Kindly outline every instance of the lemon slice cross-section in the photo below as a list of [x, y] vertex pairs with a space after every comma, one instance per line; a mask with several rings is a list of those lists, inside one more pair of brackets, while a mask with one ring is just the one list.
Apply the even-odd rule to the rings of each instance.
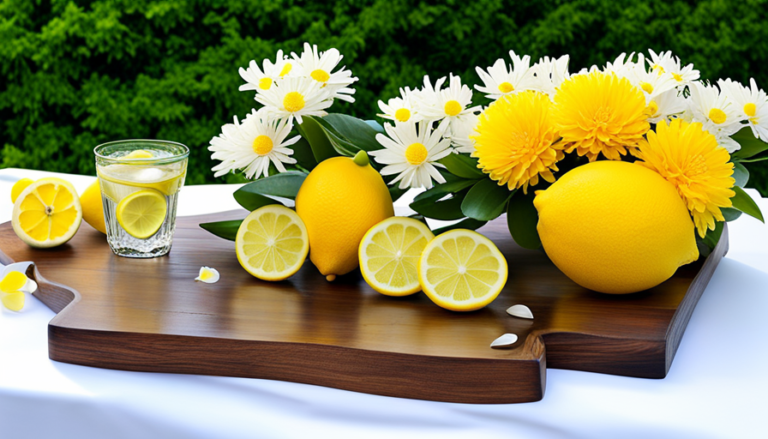
[[38, 180], [28, 185], [18, 193], [14, 205], [12, 216], [12, 226], [18, 237], [31, 246], [41, 248], [55, 247], [68, 241], [75, 235], [81, 223], [82, 217], [82, 209], [77, 193], [72, 185], [68, 182], [58, 178], [50, 177]]
[[146, 239], [154, 235], [160, 228], [165, 220], [167, 212], [167, 203], [163, 194], [157, 190], [151, 189], [145, 189], [130, 194], [124, 198], [118, 203], [115, 214], [119, 224], [130, 235], [138, 239]]
[[309, 240], [305, 225], [295, 211], [280, 205], [268, 205], [255, 210], [244, 219], [238, 230], [236, 237], [236, 252], [238, 260], [243, 268], [252, 275], [262, 280], [275, 281], [286, 279], [298, 271], [306, 259], [309, 249]]
[[393, 296], [404, 296], [416, 293], [421, 290], [418, 275], [418, 262], [421, 255], [428, 242], [435, 237], [424, 223], [412, 218], [400, 217], [391, 217], [373, 226], [364, 236], [359, 247], [359, 258], [361, 273], [368, 284], [375, 290], [383, 294]]
[[486, 306], [497, 297], [505, 285], [508, 274], [508, 268], [505, 258], [492, 241], [477, 232], [461, 229], [456, 229], [441, 234], [427, 244], [419, 262], [419, 276], [424, 292], [433, 302], [442, 307], [454, 311], [473, 311]]

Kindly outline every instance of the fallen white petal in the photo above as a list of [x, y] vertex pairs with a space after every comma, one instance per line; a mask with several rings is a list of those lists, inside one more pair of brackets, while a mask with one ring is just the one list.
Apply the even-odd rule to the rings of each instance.
[[220, 278], [220, 274], [216, 269], [208, 267], [201, 267], [199, 274], [195, 281], [200, 281], [206, 283], [213, 283], [217, 282]]
[[36, 282], [33, 280], [29, 278], [27, 278], [27, 283], [26, 281], [25, 285], [19, 290], [26, 293], [33, 293], [37, 290], [38, 286]]
[[507, 313], [512, 316], [525, 319], [533, 319], [534, 317], [530, 309], [524, 305], [518, 304], [514, 305], [507, 309]]
[[507, 347], [513, 345], [518, 339], [518, 335], [511, 333], [506, 333], [496, 339], [491, 343], [490, 347], [494, 348], [501, 347]]

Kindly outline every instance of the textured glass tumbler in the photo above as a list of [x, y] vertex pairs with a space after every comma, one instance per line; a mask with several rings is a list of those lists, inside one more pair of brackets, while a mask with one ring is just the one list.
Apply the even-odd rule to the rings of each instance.
[[99, 145], [94, 149], [98, 177], [101, 190], [108, 244], [116, 255], [137, 258], [150, 258], [166, 255], [171, 248], [175, 224], [178, 195], [185, 179], [189, 149], [182, 144], [160, 140], [122, 140]]

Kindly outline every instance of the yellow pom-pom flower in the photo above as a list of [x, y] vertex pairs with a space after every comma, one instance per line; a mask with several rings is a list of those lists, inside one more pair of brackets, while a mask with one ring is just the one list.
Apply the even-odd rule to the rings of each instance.
[[526, 193], [529, 185], [533, 186], [537, 184], [540, 177], [549, 182], [554, 182], [553, 171], [557, 171], [556, 163], [563, 158], [564, 154], [557, 142], [559, 138], [552, 116], [552, 104], [548, 96], [542, 93], [529, 91], [502, 97], [492, 104], [481, 114], [474, 138], [476, 142], [474, 152], [470, 155], [479, 159], [479, 167], [500, 185], [507, 185], [510, 190], [522, 187]]
[[600, 153], [610, 160], [620, 160], [622, 155], [626, 154], [628, 149], [635, 148], [650, 127], [647, 119], [645, 98], [642, 91], [627, 80], [613, 74], [594, 71], [587, 74], [575, 75], [561, 84], [554, 97], [555, 107], [553, 114], [563, 142], [568, 144], [566, 152], [570, 153], [575, 149], [579, 156], [587, 156], [590, 161], [595, 161]]
[[699, 235], [703, 237], [708, 229], [715, 230], [715, 220], [725, 221], [720, 208], [732, 206], [731, 198], [736, 194], [731, 189], [735, 183], [733, 175], [733, 163], [729, 162], [730, 156], [724, 148], [718, 146], [715, 136], [703, 130], [701, 123], [688, 123], [678, 118], [668, 124], [662, 120], [656, 126], [656, 132], [650, 131], [647, 136], [647, 140], [640, 143], [637, 155], [641, 160], [637, 163], [657, 172], [676, 187], [691, 213]]

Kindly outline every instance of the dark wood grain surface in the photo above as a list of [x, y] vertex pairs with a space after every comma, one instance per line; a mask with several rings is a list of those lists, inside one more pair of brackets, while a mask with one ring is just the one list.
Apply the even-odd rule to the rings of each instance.
[[[626, 296], [604, 295], [581, 288], [558, 271], [543, 252], [520, 249], [509, 237], [504, 217], [479, 230], [495, 242], [508, 259], [510, 273], [506, 288], [490, 306], [472, 313], [454, 313], [435, 306], [423, 293], [403, 298], [384, 297], [367, 286], [357, 271], [328, 284], [308, 260], [298, 274], [283, 282], [269, 283], [253, 278], [238, 265], [232, 242], [220, 239], [197, 227], [202, 222], [245, 217], [245, 211], [179, 218], [171, 254], [147, 261], [113, 256], [103, 236], [85, 224], [71, 242], [52, 250], [33, 250], [16, 237], [9, 223], [0, 225], [0, 262], [34, 261], [28, 272], [41, 286], [35, 295], [58, 314], [49, 324], [49, 353], [52, 360], [92, 366], [138, 371], [205, 374], [285, 380], [390, 396], [465, 403], [505, 403], [541, 400], [545, 388], [546, 366], [648, 378], [663, 378], [669, 370], [686, 325], [719, 260], [727, 252], [727, 229], [716, 250], [708, 259], [680, 268], [673, 278], [654, 289]], [[202, 265], [219, 269], [222, 280], [212, 285], [193, 281]], [[536, 316], [532, 321], [510, 317], [504, 310], [515, 304], [526, 304]], [[519, 341], [509, 349], [490, 349], [490, 342], [507, 332], [518, 334]]]

